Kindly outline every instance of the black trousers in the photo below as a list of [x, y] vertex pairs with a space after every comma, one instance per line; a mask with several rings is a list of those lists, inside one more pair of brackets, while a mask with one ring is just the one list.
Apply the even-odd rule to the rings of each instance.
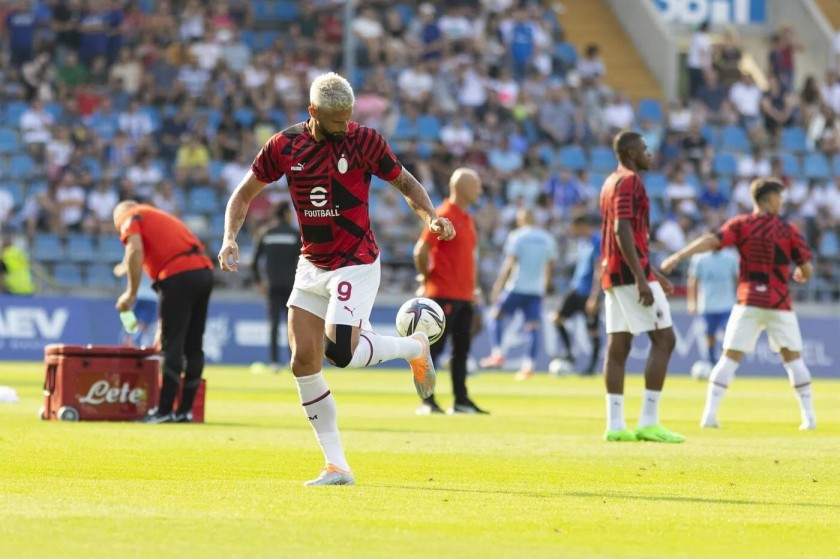
[[270, 363], [280, 363], [278, 337], [279, 327], [281, 323], [281, 319], [288, 324], [288, 311], [286, 305], [291, 293], [291, 286], [270, 286], [268, 294], [268, 309], [270, 324]]
[[467, 371], [467, 361], [471, 344], [471, 330], [474, 311], [472, 301], [434, 298], [444, 311], [446, 322], [443, 336], [430, 348], [432, 357], [437, 367], [438, 357], [445, 350], [447, 337], [452, 339], [451, 366], [450, 364], [453, 392], [456, 403], [468, 401], [468, 393], [466, 385]]
[[161, 342], [163, 358], [163, 380], [159, 408], [160, 413], [171, 413], [178, 392], [182, 371], [184, 374], [184, 382], [178, 412], [185, 413], [191, 411], [194, 399], [202, 376], [204, 364], [204, 355], [202, 345], [210, 297], [213, 285], [213, 272], [207, 268], [179, 273], [156, 283], [156, 289], [159, 294], [159, 310], [161, 321]]

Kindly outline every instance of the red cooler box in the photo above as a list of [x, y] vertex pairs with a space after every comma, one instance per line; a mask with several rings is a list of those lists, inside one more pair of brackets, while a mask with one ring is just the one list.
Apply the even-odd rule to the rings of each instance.
[[46, 372], [44, 386], [45, 402], [41, 412], [41, 419], [76, 421], [81, 420], [96, 420], [129, 421], [139, 419], [159, 402], [159, 361], [153, 348], [130, 348], [119, 346], [82, 346], [58, 344], [52, 344], [45, 347], [45, 358]]

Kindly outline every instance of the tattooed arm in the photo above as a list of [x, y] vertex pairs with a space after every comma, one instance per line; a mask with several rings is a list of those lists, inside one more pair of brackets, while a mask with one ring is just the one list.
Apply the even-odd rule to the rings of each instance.
[[256, 178], [250, 169], [228, 200], [225, 215], [225, 227], [222, 247], [218, 256], [220, 266], [222, 270], [236, 272], [239, 259], [238, 254], [238, 246], [235, 239], [245, 220], [249, 206], [253, 199], [262, 191], [266, 184]]
[[455, 235], [455, 230], [448, 218], [439, 218], [425, 189], [410, 172], [403, 168], [398, 177], [389, 183], [400, 191], [413, 211], [427, 224], [432, 232], [439, 233], [441, 240], [451, 240]]

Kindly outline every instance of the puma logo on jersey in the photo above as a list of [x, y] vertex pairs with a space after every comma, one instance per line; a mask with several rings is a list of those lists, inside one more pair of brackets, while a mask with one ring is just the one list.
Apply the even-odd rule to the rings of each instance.
[[304, 163], [297, 163], [291, 167], [291, 171], [296, 171], [294, 172], [301, 171], [304, 169]]
[[343, 308], [348, 311], [351, 315], [351, 316], [355, 316], [354, 315], [355, 308], [351, 309], [347, 306], [345, 305]]

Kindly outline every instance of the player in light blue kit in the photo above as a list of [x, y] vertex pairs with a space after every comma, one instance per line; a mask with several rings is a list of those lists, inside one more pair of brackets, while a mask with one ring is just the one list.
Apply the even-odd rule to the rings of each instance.
[[739, 270], [739, 259], [737, 254], [730, 250], [719, 250], [696, 255], [691, 258], [688, 272], [687, 295], [687, 309], [690, 314], [700, 313], [705, 320], [708, 351], [706, 357], [711, 365], [716, 363], [715, 346], [716, 333], [726, 328], [730, 313], [736, 302], [736, 292]]
[[547, 231], [537, 226], [533, 210], [523, 208], [517, 212], [517, 228], [508, 235], [504, 248], [505, 260], [492, 292], [492, 300], [494, 304], [493, 319], [490, 326], [493, 343], [491, 355], [480, 362], [483, 367], [500, 367], [504, 365], [504, 355], [502, 349], [502, 323], [505, 317], [521, 311], [525, 318], [524, 328], [529, 337], [529, 352], [516, 376], [521, 380], [529, 378], [533, 373], [535, 359], [537, 355], [542, 309], [542, 299], [551, 288], [553, 263], [558, 257], [558, 248], [555, 240]]

